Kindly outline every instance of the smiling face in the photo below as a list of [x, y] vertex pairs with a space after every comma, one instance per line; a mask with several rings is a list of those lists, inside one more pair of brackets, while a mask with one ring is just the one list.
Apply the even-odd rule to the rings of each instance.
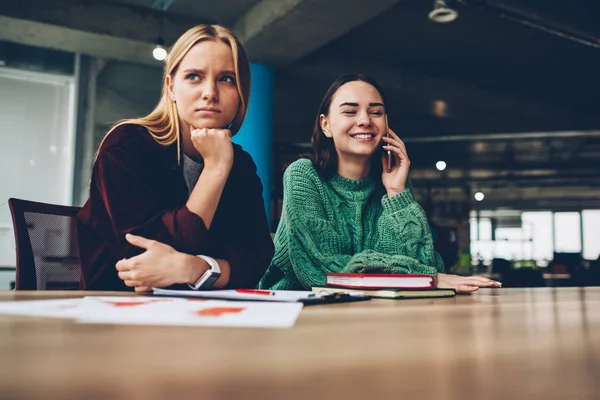
[[231, 48], [220, 40], [204, 40], [195, 44], [182, 59], [174, 76], [167, 75], [166, 82], [171, 99], [176, 102], [178, 115], [182, 132], [188, 133], [190, 126], [198, 129], [203, 128], [226, 128], [234, 119], [238, 111], [240, 103], [240, 97], [237, 89], [233, 55]]
[[386, 115], [382, 97], [378, 90], [370, 84], [362, 81], [352, 81], [341, 86], [333, 95], [328, 115], [320, 115], [321, 128], [327, 137], [332, 138], [340, 161], [350, 158], [361, 157], [370, 158], [378, 148], [386, 131]]

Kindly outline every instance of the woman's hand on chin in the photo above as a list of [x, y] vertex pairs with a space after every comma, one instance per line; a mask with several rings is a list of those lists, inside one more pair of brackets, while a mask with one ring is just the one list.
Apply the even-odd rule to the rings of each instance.
[[197, 129], [191, 126], [191, 139], [194, 147], [203, 158], [205, 169], [217, 170], [229, 173], [233, 163], [233, 157], [232, 134], [229, 129], [211, 129], [207, 128]]

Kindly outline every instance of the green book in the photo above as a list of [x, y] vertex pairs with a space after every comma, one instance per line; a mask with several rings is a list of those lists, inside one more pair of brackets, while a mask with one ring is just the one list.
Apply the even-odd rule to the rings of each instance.
[[440, 288], [426, 289], [394, 289], [390, 288], [382, 289], [352, 289], [339, 287], [321, 286], [319, 287], [312, 287], [312, 292], [343, 293], [362, 293], [366, 296], [375, 298], [396, 299], [423, 298], [434, 298], [453, 297], [457, 294], [454, 289], [444, 289]]

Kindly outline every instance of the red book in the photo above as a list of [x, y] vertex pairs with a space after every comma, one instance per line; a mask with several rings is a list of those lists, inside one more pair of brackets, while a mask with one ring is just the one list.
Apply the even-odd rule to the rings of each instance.
[[335, 273], [326, 274], [327, 280], [326, 284], [330, 286], [353, 288], [368, 288], [375, 289], [384, 288], [407, 289], [432, 289], [436, 287], [436, 280], [432, 276], [424, 274], [357, 274]]

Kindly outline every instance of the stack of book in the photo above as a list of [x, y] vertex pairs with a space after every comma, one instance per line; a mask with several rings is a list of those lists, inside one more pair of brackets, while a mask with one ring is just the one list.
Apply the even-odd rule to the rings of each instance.
[[452, 297], [456, 294], [454, 289], [447, 289], [437, 288], [435, 278], [429, 275], [419, 274], [358, 274], [330, 273], [326, 275], [327, 279], [326, 286], [312, 287], [313, 292], [344, 293], [351, 293], [362, 292], [365, 296], [377, 298], [401, 299], [414, 298]]

